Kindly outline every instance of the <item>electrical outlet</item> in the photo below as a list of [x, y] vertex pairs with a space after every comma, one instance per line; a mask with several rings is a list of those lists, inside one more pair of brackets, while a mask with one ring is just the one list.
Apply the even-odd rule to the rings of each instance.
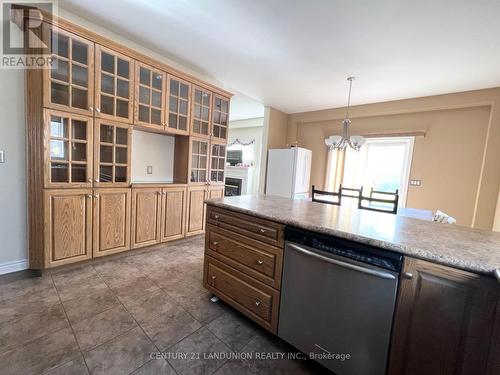
[[153, 172], [153, 167], [151, 166], [147, 166], [147, 174], [152, 174]]
[[413, 179], [410, 180], [410, 185], [413, 186], [421, 186], [422, 182], [421, 180]]
[[5, 163], [5, 161], [4, 154], [5, 154], [4, 150], [0, 150], [0, 163]]

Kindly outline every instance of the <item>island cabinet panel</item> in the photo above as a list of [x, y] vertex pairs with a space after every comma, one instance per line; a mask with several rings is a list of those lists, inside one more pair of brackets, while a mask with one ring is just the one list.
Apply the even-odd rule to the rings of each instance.
[[56, 27], [44, 27], [44, 36], [46, 45], [48, 45], [52, 56], [51, 69], [43, 69], [43, 101], [44, 107], [68, 111], [75, 113], [93, 116], [94, 90], [94, 43], [69, 32], [63, 30]]
[[489, 356], [488, 362], [487, 375], [495, 375], [499, 373], [500, 367], [500, 289], [498, 292], [497, 304], [494, 327], [492, 333], [492, 338]]
[[279, 302], [280, 292], [254, 279], [218, 260], [206, 255], [204, 267], [204, 287], [220, 297], [226, 302], [268, 330], [276, 334], [277, 331]]
[[205, 228], [205, 204], [204, 202], [207, 197], [207, 187], [203, 185], [198, 186], [188, 186], [187, 193], [186, 223], [186, 236], [188, 236], [203, 233]]
[[132, 234], [131, 239], [133, 248], [137, 248], [156, 244], [156, 243], [160, 242], [160, 227], [161, 215], [162, 193], [162, 189], [158, 187], [159, 188], [136, 188], [132, 189]]
[[92, 258], [92, 189], [78, 189], [72, 190], [68, 189], [66, 190], [44, 190], [44, 199], [45, 259], [45, 267], [51, 267], [80, 261]]
[[163, 242], [184, 237], [185, 229], [184, 221], [185, 223], [186, 195], [186, 187], [170, 187], [168, 188], [164, 188], [162, 192], [162, 200], [161, 204], [162, 208], [161, 231], [161, 241]]
[[208, 224], [206, 230], [205, 245], [206, 253], [240, 271], [245, 273], [274, 288], [279, 289], [281, 284], [281, 280], [283, 256], [283, 250], [260, 242], [224, 229]]
[[284, 247], [284, 227], [283, 225], [266, 220], [243, 214], [210, 206], [209, 205], [208, 211], [207, 222], [215, 226], [229, 230], [238, 233], [256, 240], [280, 247]]
[[125, 188], [102, 188], [94, 190], [94, 241], [93, 252], [94, 258], [127, 250], [130, 248], [130, 239], [131, 189]]
[[485, 374], [494, 324], [494, 316], [498, 295], [498, 284], [494, 279], [460, 270], [406, 257], [400, 286], [396, 310], [389, 369], [389, 375], [404, 374], [450, 375], [465, 374]]

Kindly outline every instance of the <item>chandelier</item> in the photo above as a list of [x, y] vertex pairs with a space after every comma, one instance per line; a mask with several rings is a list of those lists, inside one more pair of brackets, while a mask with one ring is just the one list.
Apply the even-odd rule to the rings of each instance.
[[345, 149], [349, 145], [353, 150], [359, 151], [361, 147], [365, 141], [363, 137], [355, 135], [349, 136], [349, 128], [351, 121], [349, 118], [349, 112], [351, 95], [352, 83], [355, 77], [349, 77], [346, 79], [350, 82], [349, 87], [348, 101], [347, 106], [346, 115], [342, 123], [342, 135], [332, 135], [325, 139], [325, 143], [327, 147], [331, 150], [341, 150]]

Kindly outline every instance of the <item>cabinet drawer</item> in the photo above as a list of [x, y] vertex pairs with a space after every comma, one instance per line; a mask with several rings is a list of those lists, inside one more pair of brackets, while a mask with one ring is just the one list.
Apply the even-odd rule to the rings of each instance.
[[207, 229], [205, 249], [207, 254], [271, 286], [277, 289], [280, 287], [283, 250], [245, 237], [208, 224]]
[[211, 206], [208, 206], [208, 210], [207, 221], [211, 224], [236, 232], [254, 239], [280, 247], [284, 247], [284, 238], [283, 234], [284, 230], [284, 226], [280, 224], [251, 216], [230, 211]]
[[279, 296], [279, 292], [268, 286], [257, 281], [211, 257], [207, 256], [205, 260], [204, 286], [225, 301], [256, 322], [272, 332], [276, 334], [277, 326]]

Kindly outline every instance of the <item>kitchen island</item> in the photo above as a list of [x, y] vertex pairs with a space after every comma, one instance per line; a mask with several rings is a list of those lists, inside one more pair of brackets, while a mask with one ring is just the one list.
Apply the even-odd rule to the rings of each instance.
[[[500, 353], [500, 313], [497, 305], [500, 293], [500, 281], [495, 278], [500, 268], [500, 234], [492, 232], [419, 220], [401, 216], [322, 204], [314, 202], [267, 196], [240, 196], [207, 201], [207, 216], [204, 284], [207, 289], [270, 331], [278, 335], [304, 351], [298, 344], [282, 334], [287, 317], [288, 304], [283, 301], [285, 295], [284, 284], [290, 278], [286, 274], [288, 243], [291, 228], [307, 231], [306, 233], [353, 248], [373, 249], [375, 253], [393, 254], [401, 258], [401, 268], [394, 271], [397, 293], [391, 313], [390, 344], [387, 369], [388, 374], [498, 374]], [[304, 304], [310, 304], [313, 297], [305, 297]], [[333, 326], [326, 326], [325, 330], [332, 329], [332, 336], [336, 333]], [[301, 327], [305, 331], [311, 331], [313, 327]], [[364, 262], [361, 257], [355, 268]], [[352, 373], [345, 367], [345, 373]]]

